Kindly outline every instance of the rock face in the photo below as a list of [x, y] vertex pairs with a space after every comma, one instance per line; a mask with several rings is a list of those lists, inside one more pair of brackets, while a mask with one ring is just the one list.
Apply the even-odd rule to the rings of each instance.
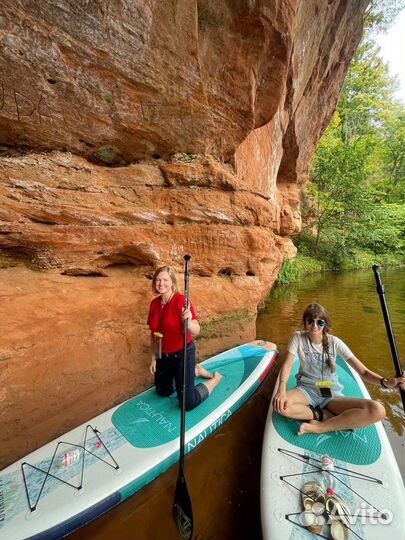
[[202, 326], [199, 348], [201, 357], [254, 337], [257, 305], [274, 283], [283, 258], [296, 254], [290, 236], [300, 229], [299, 192], [306, 179], [310, 157], [334, 109], [342, 82], [361, 35], [363, 13], [368, 1], [318, 0], [265, 0], [230, 2], [207, 0], [127, 0], [91, 2], [87, 0], [44, 2], [4, 0], [0, 7], [0, 281], [2, 336], [0, 344], [0, 396], [1, 410], [0, 467], [153, 383], [148, 371], [149, 339], [145, 323], [152, 294], [149, 282], [155, 268], [169, 262], [181, 274], [184, 253], [192, 255], [191, 291]]

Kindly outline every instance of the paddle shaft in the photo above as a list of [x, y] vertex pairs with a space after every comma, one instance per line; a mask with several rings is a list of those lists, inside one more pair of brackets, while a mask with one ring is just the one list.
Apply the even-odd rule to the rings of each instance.
[[[191, 502], [186, 483], [184, 472], [185, 437], [186, 417], [185, 413], [186, 397], [187, 358], [188, 324], [188, 319], [184, 319], [183, 327], [184, 331], [183, 357], [182, 376], [182, 388], [180, 405], [181, 409], [180, 434], [180, 447], [179, 472], [175, 492], [173, 508], [173, 514], [178, 529], [183, 539], [188, 540], [192, 539], [193, 529], [193, 515]], [[184, 258], [185, 262], [184, 283], [185, 281], [185, 297], [184, 308], [188, 310], [189, 304], [189, 284], [190, 262], [191, 257], [187, 254]]]
[[[188, 324], [188, 319], [184, 319], [183, 325], [184, 329], [183, 358], [182, 385], [182, 392], [181, 413], [180, 436], [180, 449], [179, 472], [180, 475], [184, 476], [184, 460], [185, 424], [186, 424], [185, 420], [186, 388], [187, 364]], [[184, 303], [184, 308], [187, 309], [189, 305], [189, 284], [190, 264], [191, 256], [185, 254], [184, 258], [185, 262], [184, 281], [185, 290], [184, 293], [185, 298]]]
[[[379, 274], [377, 264], [372, 267], [375, 276], [377, 287], [377, 292], [379, 296], [382, 310], [387, 333], [396, 374], [397, 378], [398, 377], [402, 376], [403, 372], [400, 361], [396, 342], [392, 326], [387, 304], [385, 297], [385, 291]], [[404, 409], [405, 411], [405, 391], [401, 389], [400, 390], [401, 397]]]

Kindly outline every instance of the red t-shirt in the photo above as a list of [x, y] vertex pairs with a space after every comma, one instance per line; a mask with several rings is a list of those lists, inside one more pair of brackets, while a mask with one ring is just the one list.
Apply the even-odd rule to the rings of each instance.
[[[151, 302], [148, 319], [148, 324], [152, 333], [159, 332], [163, 335], [162, 342], [162, 352], [167, 353], [177, 352], [183, 348], [184, 340], [184, 333], [183, 322], [181, 316], [184, 305], [185, 296], [176, 292], [168, 303], [162, 307], [160, 295]], [[197, 319], [194, 309], [190, 302], [190, 308], [192, 315], [192, 319]], [[187, 343], [192, 342], [192, 336], [189, 331]]]

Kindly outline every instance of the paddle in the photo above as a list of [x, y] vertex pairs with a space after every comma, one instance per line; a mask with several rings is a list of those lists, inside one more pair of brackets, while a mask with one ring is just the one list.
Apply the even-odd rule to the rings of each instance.
[[[397, 377], [402, 376], [403, 372], [400, 362], [398, 351], [395, 338], [393, 331], [389, 313], [387, 304], [385, 298], [384, 286], [383, 286], [378, 270], [379, 266], [375, 265], [374, 264], [372, 268], [374, 273], [377, 285], [377, 290], [380, 300], [381, 305], [391, 351]], [[400, 388], [400, 392], [403, 405], [405, 412], [405, 391]]]
[[[184, 319], [184, 338], [183, 361], [181, 405], [180, 443], [179, 472], [175, 491], [173, 507], [173, 515], [178, 529], [182, 537], [187, 540], [191, 539], [193, 532], [193, 517], [191, 501], [187, 487], [184, 472], [184, 457], [185, 435], [185, 404], [187, 365], [187, 357], [188, 319]], [[184, 255], [185, 263], [184, 278], [185, 286], [185, 310], [189, 305], [189, 291], [190, 255]]]

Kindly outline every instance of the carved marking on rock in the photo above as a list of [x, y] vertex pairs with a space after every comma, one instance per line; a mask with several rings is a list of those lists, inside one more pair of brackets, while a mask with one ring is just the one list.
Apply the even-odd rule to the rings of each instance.
[[[38, 111], [40, 123], [42, 123], [42, 117], [47, 118], [52, 121], [53, 121], [53, 116], [47, 103], [45, 100], [43, 95], [41, 95], [38, 104]], [[47, 115], [45, 111], [49, 113]]]
[[[16, 105], [17, 118], [20, 122], [22, 116], [26, 116], [30, 118], [31, 118], [35, 111], [35, 105], [33, 101], [29, 98], [20, 92], [14, 90], [14, 98]], [[26, 102], [31, 109], [31, 111], [28, 115], [23, 109], [24, 105], [24, 101]]]
[[[17, 121], [33, 122], [39, 122], [41, 125], [43, 119], [54, 122], [54, 113], [48, 103], [45, 95], [41, 93], [36, 103], [36, 98], [32, 99], [23, 93], [15, 89], [9, 90], [0, 82], [0, 111], [5, 108], [7, 94], [14, 100], [15, 106], [15, 111], [9, 110], [11, 111], [4, 110], [5, 115], [6, 114], [16, 115]], [[60, 114], [66, 124], [66, 121], [62, 113]]]

